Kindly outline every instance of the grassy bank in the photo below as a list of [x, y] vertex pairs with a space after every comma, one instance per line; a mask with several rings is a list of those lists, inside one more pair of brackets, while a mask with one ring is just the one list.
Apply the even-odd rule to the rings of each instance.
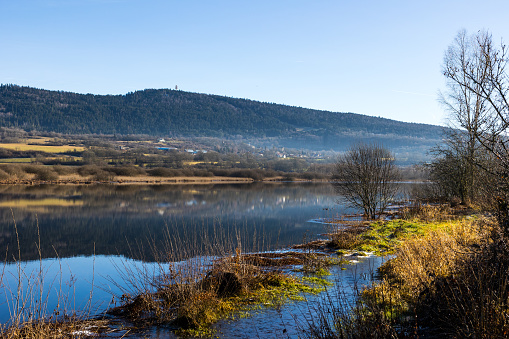
[[453, 210], [447, 207], [424, 207], [406, 211], [406, 219], [374, 223], [359, 231], [354, 228], [338, 234], [331, 234], [330, 239], [322, 245], [345, 254], [357, 251], [366, 251], [393, 255], [379, 270], [380, 280], [371, 287], [360, 292], [359, 302], [355, 305], [346, 305], [341, 302], [323, 305], [320, 310], [323, 315], [311, 321], [309, 338], [464, 338], [468, 337], [483, 338], [505, 338], [509, 332], [508, 294], [509, 290], [509, 252], [507, 242], [498, 230], [498, 224], [494, 218], [478, 215], [468, 215], [467, 211]]

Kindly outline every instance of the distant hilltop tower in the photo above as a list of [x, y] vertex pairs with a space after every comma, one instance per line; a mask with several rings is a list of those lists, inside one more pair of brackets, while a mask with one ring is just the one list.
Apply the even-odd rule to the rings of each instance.
[[178, 86], [176, 84], [175, 89], [176, 90], [178, 90]]

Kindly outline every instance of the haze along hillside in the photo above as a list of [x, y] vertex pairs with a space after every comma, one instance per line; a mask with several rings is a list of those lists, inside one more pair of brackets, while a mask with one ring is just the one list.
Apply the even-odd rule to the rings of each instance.
[[243, 139], [260, 145], [316, 150], [345, 150], [352, 141], [377, 141], [401, 154], [422, 154], [441, 140], [442, 127], [437, 126], [404, 122], [351, 113], [337, 113], [242, 99], [165, 89], [148, 89], [124, 95], [97, 95], [45, 90], [14, 85], [0, 85], [0, 124], [5, 127], [14, 127], [30, 130], [71, 134], [141, 134], [158, 136], [191, 137], [203, 136], [230, 139]]

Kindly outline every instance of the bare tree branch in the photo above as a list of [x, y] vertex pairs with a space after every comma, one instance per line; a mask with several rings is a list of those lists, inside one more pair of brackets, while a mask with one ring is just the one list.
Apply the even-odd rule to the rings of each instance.
[[339, 158], [336, 169], [335, 178], [339, 181], [336, 185], [337, 192], [349, 202], [351, 206], [361, 208], [367, 218], [374, 219], [376, 215], [382, 213], [393, 199], [398, 189], [396, 182], [400, 179], [400, 174], [394, 163], [394, 157], [392, 153], [383, 147], [378, 145], [370, 145], [360, 144], [353, 147], [345, 154]]

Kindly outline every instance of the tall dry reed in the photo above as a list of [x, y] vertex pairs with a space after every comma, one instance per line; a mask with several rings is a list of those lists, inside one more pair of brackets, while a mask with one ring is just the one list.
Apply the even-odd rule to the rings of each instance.
[[[59, 276], [53, 277], [47, 277], [48, 272], [43, 263], [40, 238], [40, 231], [38, 221], [36, 225], [38, 234], [38, 241], [35, 245], [39, 254], [38, 269], [29, 269], [27, 264], [21, 256], [21, 250], [17, 223], [13, 215], [14, 230], [17, 241], [17, 253], [10, 258], [13, 263], [7, 263], [7, 256], [5, 259], [0, 278], [0, 292], [3, 306], [9, 314], [9, 322], [0, 325], [0, 337], [5, 339], [22, 338], [59, 338], [63, 336], [69, 336], [77, 338], [84, 337], [92, 332], [82, 330], [98, 326], [86, 320], [91, 311], [91, 304], [93, 289], [86, 307], [80, 311], [76, 310], [74, 296], [74, 281], [63, 281], [63, 270], [61, 261], [58, 259], [60, 270]], [[50, 309], [50, 302], [51, 298], [56, 298], [56, 306]], [[7, 271], [7, 265], [13, 265], [16, 269]], [[56, 296], [52, 295], [56, 292]]]

